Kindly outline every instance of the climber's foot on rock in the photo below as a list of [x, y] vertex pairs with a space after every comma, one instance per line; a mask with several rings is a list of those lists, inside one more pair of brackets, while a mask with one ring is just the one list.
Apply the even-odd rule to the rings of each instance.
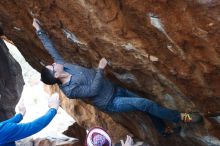
[[203, 121], [203, 117], [197, 112], [192, 112], [188, 113], [181, 113], [181, 121], [185, 123], [201, 123]]

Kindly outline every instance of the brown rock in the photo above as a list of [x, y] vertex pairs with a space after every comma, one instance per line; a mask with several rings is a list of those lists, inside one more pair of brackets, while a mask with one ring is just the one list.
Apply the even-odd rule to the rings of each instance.
[[21, 69], [20, 65], [16, 61], [11, 55], [6, 45], [2, 39], [0, 37], [0, 121], [2, 121], [8, 119], [13, 116], [14, 116], [15, 110], [14, 110], [17, 103], [20, 98], [23, 89], [24, 81], [22, 75]]
[[46, 138], [39, 138], [34, 141], [34, 146], [74, 146], [72, 143], [68, 142], [59, 142], [55, 140], [50, 140]]
[[83, 146], [85, 144], [86, 136], [87, 134], [85, 129], [76, 123], [72, 124], [74, 125], [69, 126], [68, 130], [64, 131], [63, 135], [64, 134], [68, 136], [71, 136], [78, 139], [78, 140], [75, 144], [74, 142], [74, 146]]
[[184, 0], [174, 0], [170, 1], [166, 0], [131, 0], [127, 1], [117, 0], [96, 0], [78, 1], [62, 0], [16, 1], [0, 0], [0, 21], [4, 32], [7, 37], [14, 42], [29, 63], [39, 71], [41, 67], [40, 62], [48, 63], [52, 63], [52, 60], [43, 48], [40, 42], [37, 38], [31, 25], [33, 16], [38, 17], [45, 29], [51, 37], [59, 52], [70, 62], [89, 67], [96, 67], [99, 59], [105, 56], [110, 62], [107, 72], [107, 77], [117, 83], [130, 89], [167, 107], [183, 111], [199, 111], [206, 117], [204, 125], [196, 125], [189, 128], [184, 128], [180, 136], [175, 136], [170, 139], [165, 139], [158, 135], [147, 116], [141, 113], [131, 113], [108, 115], [97, 110], [90, 105], [78, 100], [71, 100], [63, 98], [62, 105], [64, 109], [74, 117], [79, 124], [87, 129], [97, 125], [106, 128], [115, 141], [117, 141], [129, 132], [133, 133], [138, 138], [146, 141], [151, 145], [206, 145], [219, 144], [220, 133], [208, 115], [218, 113], [220, 105], [220, 77], [219, 73], [220, 67], [220, 40], [220, 27], [219, 23], [220, 17], [220, 1], [216, 0], [196, 0], [192, 1]]

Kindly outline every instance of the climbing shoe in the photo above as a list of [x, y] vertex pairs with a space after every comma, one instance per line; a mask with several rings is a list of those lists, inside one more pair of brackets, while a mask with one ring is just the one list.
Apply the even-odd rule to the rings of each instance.
[[185, 123], [199, 123], [203, 121], [203, 120], [202, 116], [198, 113], [194, 112], [190, 113], [181, 113], [181, 120]]

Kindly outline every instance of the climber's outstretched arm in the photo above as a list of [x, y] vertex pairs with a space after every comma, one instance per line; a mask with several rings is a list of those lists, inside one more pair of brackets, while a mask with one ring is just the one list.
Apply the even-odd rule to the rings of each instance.
[[63, 58], [59, 53], [55, 47], [54, 47], [53, 43], [45, 32], [41, 27], [39, 21], [39, 19], [38, 21], [35, 17], [33, 20], [33, 26], [36, 30], [36, 32], [38, 36], [38, 37], [41, 41], [43, 45], [48, 52], [52, 57], [54, 60], [54, 62], [61, 64], [63, 64], [65, 62]]

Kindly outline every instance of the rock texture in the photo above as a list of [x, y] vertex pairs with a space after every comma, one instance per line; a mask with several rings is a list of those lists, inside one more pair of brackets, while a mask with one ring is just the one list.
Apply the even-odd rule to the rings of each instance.
[[15, 111], [15, 107], [17, 103], [20, 98], [24, 83], [23, 79], [20, 65], [15, 60], [11, 55], [6, 45], [2, 39], [0, 37], [0, 121], [2, 121], [14, 116]]
[[74, 142], [69, 142], [67, 141], [68, 142], [63, 141], [65, 142], [60, 142], [55, 140], [51, 140], [46, 138], [41, 138], [43, 139], [40, 138], [38, 139], [37, 139], [34, 141], [32, 145], [37, 146], [75, 146]]
[[60, 140], [59, 138], [53, 139], [49, 138], [51, 137], [45, 138], [38, 138], [34, 140], [33, 139], [29, 137], [30, 138], [23, 139], [19, 141], [16, 141], [16, 146], [78, 146], [76, 145], [75, 144], [76, 141], [68, 141], [68, 139], [64, 140]]
[[[118, 140], [129, 131], [140, 139], [144, 140], [151, 145], [219, 145], [220, 132], [219, 128], [220, 94], [220, 74], [220, 51], [220, 27], [219, 23], [220, 19], [220, 1], [216, 0], [147, 0], [43, 0], [36, 1], [32, 0], [27, 1], [23, 0], [18, 1], [14, 0], [0, 0], [0, 23], [7, 37], [14, 42], [29, 63], [39, 71], [42, 63], [52, 63], [52, 60], [43, 48], [40, 42], [37, 38], [31, 25], [33, 17], [37, 17], [54, 42], [58, 50], [66, 60], [88, 67], [96, 67], [98, 62], [101, 57], [106, 57], [109, 61], [109, 66], [106, 72], [108, 78], [121, 85], [126, 87], [143, 96], [151, 99], [167, 107], [183, 111], [198, 111], [204, 115], [205, 121], [203, 125], [185, 126], [180, 134], [170, 139], [165, 139], [158, 135], [147, 116], [141, 113], [136, 113], [108, 115], [97, 110], [91, 106], [80, 101], [63, 99], [62, 105], [81, 125], [87, 128], [96, 125], [101, 125], [109, 130], [115, 141]], [[114, 126], [122, 128], [121, 133], [115, 130]]]
[[75, 144], [74, 142], [74, 146], [83, 146], [85, 142], [87, 133], [86, 134], [86, 129], [81, 126], [77, 123], [76, 122], [67, 129], [69, 130], [64, 131], [64, 133], [65, 135], [73, 137], [78, 139], [78, 140]]

